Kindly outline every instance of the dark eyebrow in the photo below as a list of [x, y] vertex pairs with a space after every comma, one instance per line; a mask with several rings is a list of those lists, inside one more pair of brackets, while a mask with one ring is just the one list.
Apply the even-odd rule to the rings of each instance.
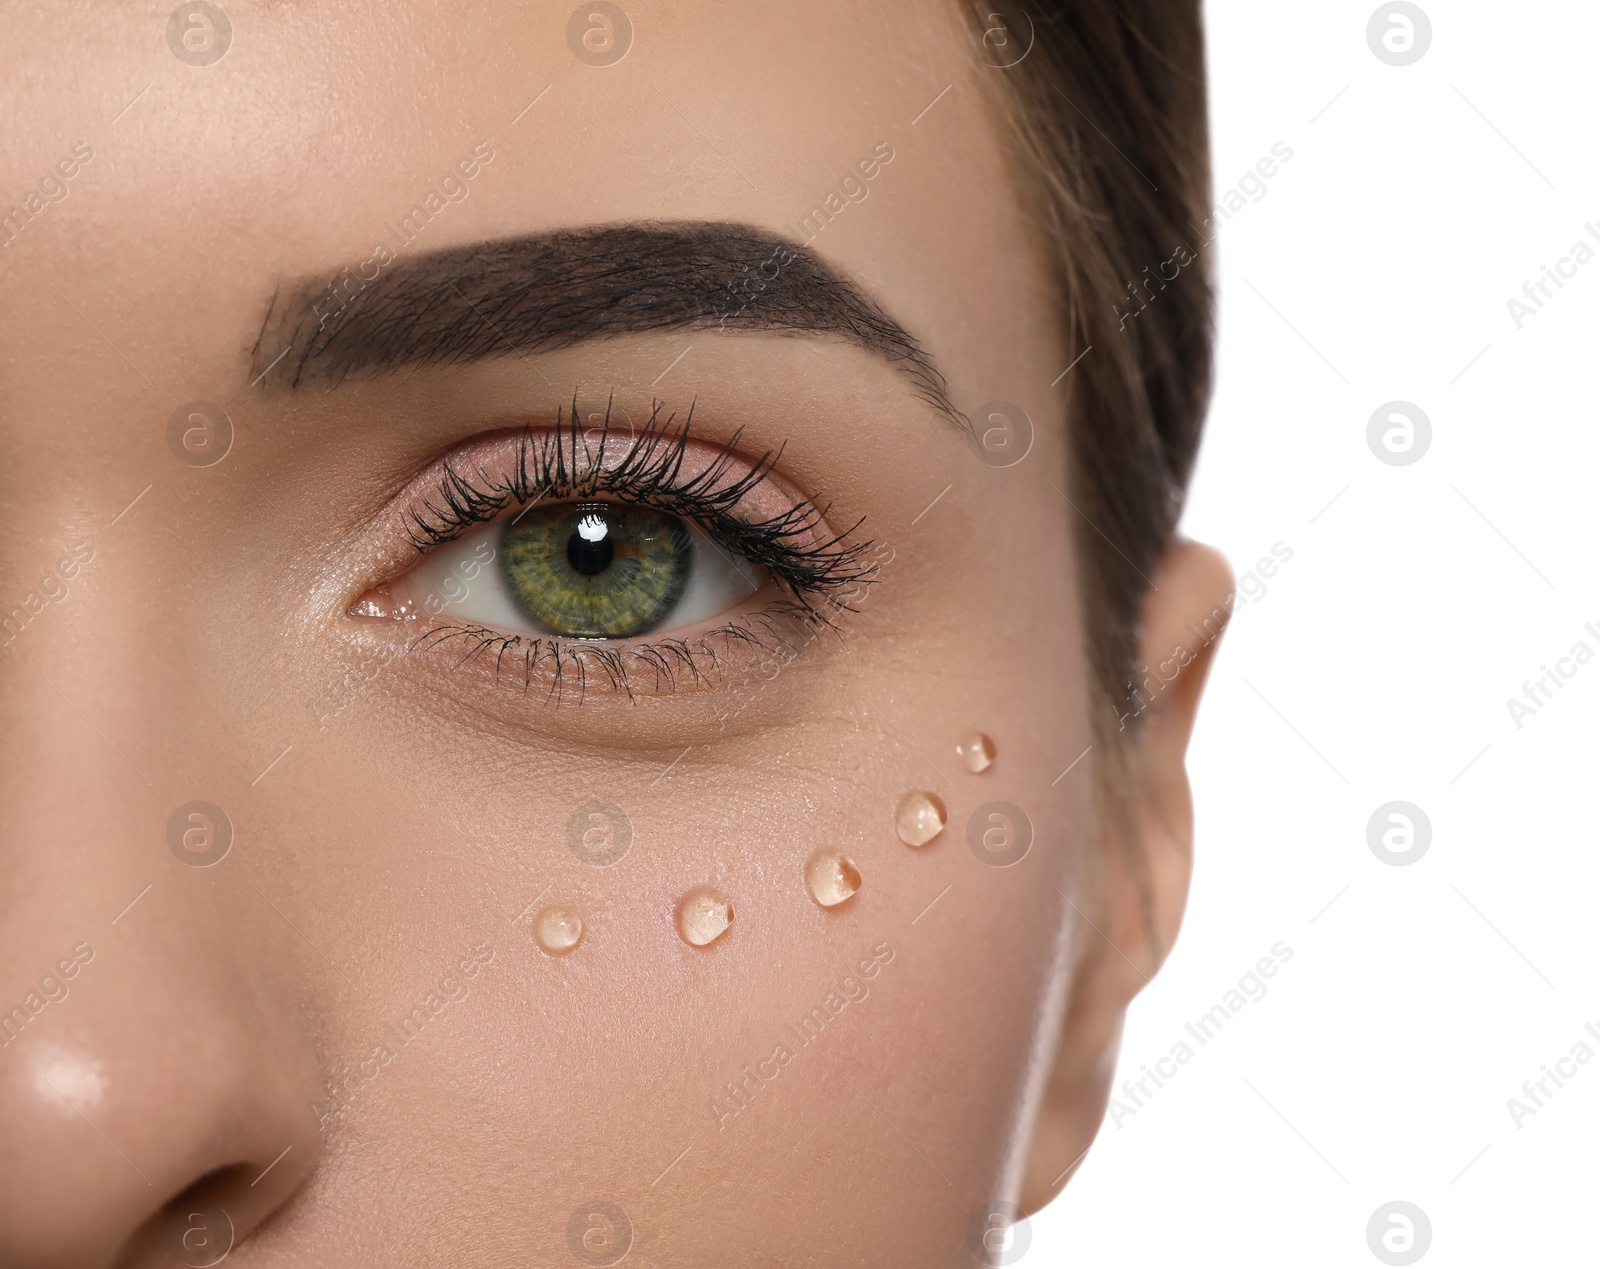
[[252, 384], [290, 391], [380, 375], [404, 366], [459, 365], [491, 357], [556, 350], [594, 339], [642, 332], [705, 329], [838, 337], [883, 357], [909, 377], [921, 396], [964, 428], [968, 425], [950, 401], [946, 382], [918, 341], [856, 284], [833, 269], [809, 248], [756, 227], [714, 221], [593, 226], [450, 248], [408, 259], [378, 247], [371, 258], [328, 279], [306, 279], [275, 292], [251, 358]]

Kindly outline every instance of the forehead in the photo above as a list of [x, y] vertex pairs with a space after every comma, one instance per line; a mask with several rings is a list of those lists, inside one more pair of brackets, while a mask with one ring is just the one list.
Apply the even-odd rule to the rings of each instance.
[[29, 213], [0, 257], [0, 268], [36, 318], [1, 317], [8, 339], [42, 363], [74, 349], [121, 387], [181, 379], [199, 366], [244, 375], [276, 287], [368, 268], [380, 249], [403, 254], [584, 224], [701, 219], [746, 223], [803, 241], [878, 298], [938, 359], [956, 391], [1003, 397], [993, 381], [1021, 373], [1000, 333], [1038, 310], [1037, 282], [982, 75], [995, 75], [972, 55], [954, 5], [726, 5], [708, 4], [544, 5], [501, 11], [451, 4], [248, 5], [186, 5], [170, 18], [133, 6], [99, 9], [92, 24], [33, 9], [11, 17], [4, 94], [14, 127], [0, 146], [5, 198]]

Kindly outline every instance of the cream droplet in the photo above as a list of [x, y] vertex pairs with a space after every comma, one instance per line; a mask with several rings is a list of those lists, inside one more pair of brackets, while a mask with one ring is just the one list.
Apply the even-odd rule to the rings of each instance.
[[571, 909], [562, 907], [552, 907], [539, 912], [534, 921], [534, 937], [540, 949], [552, 956], [566, 955], [579, 944], [583, 935], [583, 923], [579, 914]]
[[940, 798], [930, 792], [916, 791], [905, 795], [899, 804], [896, 814], [897, 835], [908, 845], [918, 847], [924, 846], [941, 832], [947, 821], [947, 810]]
[[853, 862], [842, 853], [824, 848], [813, 852], [805, 866], [806, 885], [813, 899], [824, 908], [836, 907], [852, 897], [861, 886], [861, 876]]
[[975, 732], [967, 736], [955, 749], [969, 772], [976, 774], [987, 770], [993, 763], [995, 756], [995, 748], [991, 739], [983, 733]]
[[716, 940], [731, 926], [734, 916], [731, 901], [720, 892], [709, 888], [700, 888], [687, 894], [679, 905], [677, 916], [677, 929], [684, 941], [692, 946], [705, 946]]

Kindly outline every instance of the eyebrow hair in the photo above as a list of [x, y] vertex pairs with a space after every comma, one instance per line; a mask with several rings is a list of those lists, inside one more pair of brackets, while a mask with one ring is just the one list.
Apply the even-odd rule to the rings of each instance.
[[711, 329], [839, 338], [883, 357], [910, 378], [920, 396], [965, 429], [970, 425], [950, 401], [946, 381], [917, 340], [854, 282], [837, 272], [807, 247], [754, 226], [717, 222], [672, 222], [593, 226], [450, 248], [405, 260], [381, 246], [353, 272], [348, 267], [326, 283], [306, 280], [275, 292], [251, 356], [251, 383], [288, 391], [385, 374], [404, 366], [461, 365], [492, 357], [565, 349], [592, 339], [655, 331]]

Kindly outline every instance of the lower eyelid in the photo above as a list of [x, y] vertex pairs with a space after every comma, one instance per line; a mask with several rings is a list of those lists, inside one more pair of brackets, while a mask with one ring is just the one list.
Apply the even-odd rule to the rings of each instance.
[[[628, 740], [646, 749], [658, 743], [694, 743], [698, 717], [707, 741], [771, 715], [791, 716], [798, 700], [789, 693], [815, 691], [818, 681], [813, 677], [841, 644], [823, 633], [845, 635], [869, 587], [865, 583], [844, 594], [845, 608], [818, 610], [768, 587], [750, 597], [734, 611], [672, 635], [594, 643], [512, 633], [442, 616], [408, 621], [360, 621], [355, 636], [364, 647], [357, 659], [389, 666], [427, 692], [458, 706], [466, 702], [513, 729], [534, 725], [528, 704], [558, 708], [610, 700], [627, 705], [645, 697], [678, 697], [705, 702], [693, 714], [670, 713], [672, 733], [667, 739], [630, 714]], [[617, 743], [614, 725], [596, 721], [595, 742]], [[874, 568], [890, 562], [891, 551], [874, 556]], [[580, 735], [573, 721], [563, 725], [562, 735]]]
[[741, 712], [743, 689], [754, 692], [794, 662], [814, 651], [820, 624], [817, 617], [792, 601], [777, 599], [725, 616], [679, 635], [608, 641], [566, 640], [536, 635], [521, 635], [449, 620], [432, 623], [419, 634], [405, 631], [403, 663], [466, 688], [481, 688], [556, 705], [580, 704], [597, 695], [627, 699], [684, 693], [717, 694], [732, 698], [723, 714]]

